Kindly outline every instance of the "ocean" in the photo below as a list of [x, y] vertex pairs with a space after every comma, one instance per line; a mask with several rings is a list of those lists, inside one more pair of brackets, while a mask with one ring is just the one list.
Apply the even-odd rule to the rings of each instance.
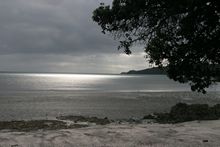
[[220, 84], [211, 86], [206, 95], [190, 91], [189, 85], [185, 84], [180, 84], [169, 79], [164, 75], [119, 75], [85, 74], [54, 74], [32, 73], [0, 73], [0, 121], [19, 120], [52, 119], [61, 115], [79, 115], [88, 116], [107, 117], [113, 119], [117, 119], [140, 118], [147, 114], [158, 112], [164, 112], [169, 111], [170, 107], [178, 102], [193, 103], [206, 103], [212, 105], [220, 103]]

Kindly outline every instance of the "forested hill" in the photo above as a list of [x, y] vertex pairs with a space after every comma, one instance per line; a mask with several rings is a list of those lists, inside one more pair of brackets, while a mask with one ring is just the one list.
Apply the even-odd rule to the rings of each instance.
[[156, 67], [151, 68], [142, 70], [131, 70], [127, 72], [123, 72], [120, 74], [142, 74], [157, 75], [165, 75], [166, 73], [164, 68], [161, 68], [163, 69]]
[[[123, 72], [120, 74], [137, 74], [141, 75], [139, 74], [144, 75], [166, 75], [166, 68], [162, 68], [155, 67], [151, 68], [150, 68], [142, 70], [131, 70], [127, 72]], [[216, 77], [217, 81], [220, 82], [220, 75]], [[215, 67], [218, 69], [219, 69], [218, 72], [219, 70], [219, 74], [220, 72], [220, 66]]]

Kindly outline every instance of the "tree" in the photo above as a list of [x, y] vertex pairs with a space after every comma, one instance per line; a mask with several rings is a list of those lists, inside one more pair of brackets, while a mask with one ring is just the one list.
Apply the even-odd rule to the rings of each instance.
[[111, 6], [102, 3], [93, 13], [93, 19], [102, 28], [102, 32], [113, 34], [115, 38], [120, 39], [119, 49], [124, 49], [126, 54], [131, 54], [131, 47], [138, 43], [143, 44], [150, 63], [154, 64], [162, 68], [166, 62], [168, 76], [172, 79], [181, 83], [189, 83], [192, 90], [205, 93], [205, 89], [216, 82], [216, 77], [220, 75], [218, 68], [220, 61], [220, 0], [137, 0], [114, 0]]

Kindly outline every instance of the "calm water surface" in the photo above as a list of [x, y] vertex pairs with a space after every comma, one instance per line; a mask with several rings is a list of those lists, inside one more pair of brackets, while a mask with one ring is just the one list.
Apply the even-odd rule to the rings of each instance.
[[80, 115], [104, 117], [109, 117], [115, 119], [135, 117], [141, 117], [144, 115], [155, 112], [168, 111], [171, 106], [178, 102], [197, 103], [204, 103], [213, 104], [220, 103], [220, 88], [219, 84], [211, 87], [207, 95], [190, 92], [190, 89], [188, 85], [176, 83], [170, 80], [165, 76], [161, 75], [101, 75], [71, 74], [30, 74], [0, 73], [0, 120], [38, 119], [53, 118], [60, 115]]

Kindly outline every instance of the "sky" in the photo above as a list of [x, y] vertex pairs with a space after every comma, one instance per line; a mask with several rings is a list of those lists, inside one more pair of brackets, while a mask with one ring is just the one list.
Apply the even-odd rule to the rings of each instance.
[[117, 51], [118, 41], [113, 39], [110, 35], [105, 35], [101, 33], [101, 28], [96, 23], [92, 21], [92, 13], [94, 9], [98, 7], [101, 2], [108, 4], [110, 4], [112, 0], [0, 0], [0, 71], [34, 72], [61, 72], [84, 73], [118, 73], [134, 69], [143, 69], [149, 67], [144, 54], [142, 47], [133, 47], [133, 54], [129, 56], [120, 51]]

